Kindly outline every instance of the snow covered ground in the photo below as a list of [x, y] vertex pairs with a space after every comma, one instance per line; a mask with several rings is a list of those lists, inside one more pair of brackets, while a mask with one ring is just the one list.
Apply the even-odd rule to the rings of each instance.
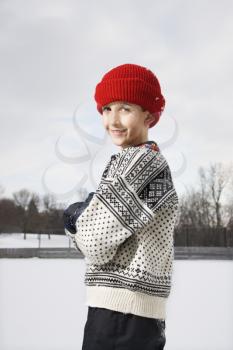
[[24, 234], [22, 233], [16, 233], [14, 234], [0, 234], [0, 248], [36, 248], [40, 246], [41, 247], [68, 247], [69, 245], [69, 240], [67, 236], [63, 235], [50, 235], [50, 240], [48, 236], [49, 235], [27, 234], [26, 235], [26, 239], [24, 239]]
[[[0, 350], [81, 350], [83, 332], [87, 315], [87, 307], [85, 303], [85, 288], [84, 284], [85, 264], [84, 259], [48, 259], [31, 258], [27, 259], [0, 259]], [[173, 287], [168, 301], [166, 327], [166, 343], [165, 350], [233, 350], [233, 344], [233, 261], [211, 260], [175, 260], [174, 264]]]

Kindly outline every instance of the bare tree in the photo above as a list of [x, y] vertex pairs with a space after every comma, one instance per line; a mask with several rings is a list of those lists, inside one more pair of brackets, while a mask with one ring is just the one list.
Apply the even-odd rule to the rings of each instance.
[[21, 222], [21, 226], [23, 230], [24, 234], [24, 239], [26, 239], [26, 234], [30, 226], [31, 216], [30, 218], [29, 206], [30, 208], [33, 206], [37, 208], [39, 205], [40, 200], [38, 195], [36, 193], [32, 193], [30, 192], [26, 189], [22, 189], [22, 190], [13, 193], [13, 197], [16, 205], [21, 209], [22, 209]]
[[27, 210], [26, 214], [27, 216], [27, 229], [31, 232], [36, 232], [40, 229], [41, 223], [39, 210], [40, 204], [40, 198], [36, 193], [32, 193], [31, 196], [31, 197]]
[[179, 200], [179, 204], [180, 212], [178, 227], [182, 227], [191, 228], [198, 230], [203, 228], [209, 226], [209, 223], [214, 220], [210, 212], [210, 205], [207, 198], [205, 198], [205, 192], [194, 188], [193, 186], [189, 186], [189, 188], [186, 187], [186, 193], [181, 196]]
[[201, 187], [204, 192], [204, 198], [208, 200], [215, 214], [215, 224], [217, 228], [223, 226], [222, 217], [222, 198], [225, 190], [230, 182], [231, 177], [230, 170], [229, 166], [226, 166], [219, 162], [215, 163], [211, 163], [206, 172], [203, 168], [200, 168], [199, 172], [201, 180]]
[[199, 182], [200, 188], [198, 192], [199, 192], [199, 199], [200, 197], [199, 203], [199, 207], [201, 219], [202, 227], [210, 227], [214, 226], [215, 220], [215, 216], [213, 215], [213, 211], [212, 209], [213, 207], [211, 203], [211, 194], [209, 188], [209, 180], [205, 170], [201, 166], [199, 169], [199, 178], [200, 184]]
[[0, 197], [2, 197], [2, 196], [5, 191], [4, 187], [1, 185], [0, 186]]
[[49, 193], [49, 194], [44, 195], [42, 199], [43, 204], [46, 211], [50, 211], [52, 209], [56, 208], [56, 199], [54, 195]]
[[13, 200], [8, 198], [3, 198], [1, 199], [0, 200], [0, 232], [16, 232], [20, 229], [21, 215], [23, 210], [21, 208], [17, 208]]
[[13, 193], [13, 197], [16, 204], [17, 205], [21, 207], [25, 210], [27, 210], [29, 203], [31, 199], [32, 195], [27, 189], [23, 189], [21, 190]]
[[228, 201], [224, 207], [224, 220], [226, 224], [227, 229], [233, 231], [233, 196], [231, 191], [231, 196], [232, 196]]

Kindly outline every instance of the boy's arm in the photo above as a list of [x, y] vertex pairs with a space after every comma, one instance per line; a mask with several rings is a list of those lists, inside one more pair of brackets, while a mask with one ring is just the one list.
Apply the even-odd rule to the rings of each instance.
[[[94, 264], [103, 264], [111, 260], [114, 256], [118, 248], [127, 238], [145, 228], [147, 224], [151, 222], [157, 214], [157, 211], [164, 205], [175, 207], [177, 206], [178, 198], [173, 183], [170, 170], [166, 160], [160, 152], [155, 152], [146, 148], [141, 148], [134, 158], [131, 153], [123, 155], [128, 157], [129, 163], [125, 164], [123, 173], [118, 175], [112, 180], [105, 179], [103, 178], [89, 205], [78, 218], [76, 222], [77, 233], [74, 238], [77, 245], [87, 259]], [[131, 147], [128, 152], [133, 152]]]

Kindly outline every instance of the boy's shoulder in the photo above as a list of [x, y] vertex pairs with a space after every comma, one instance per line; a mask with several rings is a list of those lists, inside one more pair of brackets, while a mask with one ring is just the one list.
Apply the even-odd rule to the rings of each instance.
[[112, 155], [109, 162], [114, 163], [121, 164], [122, 162], [124, 163], [128, 163], [137, 161], [138, 159], [150, 154], [150, 155], [156, 157], [154, 156], [160, 157], [161, 152], [159, 148], [155, 143], [153, 144], [146, 143], [138, 146], [127, 146], [129, 147], [123, 149], [117, 153]]
[[126, 174], [130, 172], [134, 169], [134, 171], [139, 172], [144, 168], [154, 168], [163, 166], [168, 166], [167, 160], [161, 152], [159, 148], [156, 143], [147, 143], [143, 145], [137, 146], [130, 146], [111, 156], [110, 160], [109, 160], [103, 173], [103, 177], [113, 178], [119, 175]]
[[141, 163], [140, 167], [141, 166], [146, 165], [147, 162], [152, 162], [150, 163], [156, 162], [157, 164], [162, 162], [167, 164], [167, 161], [165, 157], [158, 146], [154, 141], [154, 143], [149, 143], [143, 144], [139, 146], [130, 146], [115, 154], [111, 156], [111, 161], [116, 163], [118, 166], [124, 163], [127, 164], [137, 164]]

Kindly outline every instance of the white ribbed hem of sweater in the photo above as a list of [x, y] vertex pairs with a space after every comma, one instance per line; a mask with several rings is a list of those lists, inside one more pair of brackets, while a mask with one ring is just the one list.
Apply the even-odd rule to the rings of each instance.
[[86, 304], [87, 306], [107, 308], [108, 309], [113, 310], [124, 313], [131, 313], [140, 316], [152, 318], [166, 319], [166, 306], [167, 298], [152, 296], [138, 292], [134, 292], [127, 289], [99, 286], [86, 286]]

